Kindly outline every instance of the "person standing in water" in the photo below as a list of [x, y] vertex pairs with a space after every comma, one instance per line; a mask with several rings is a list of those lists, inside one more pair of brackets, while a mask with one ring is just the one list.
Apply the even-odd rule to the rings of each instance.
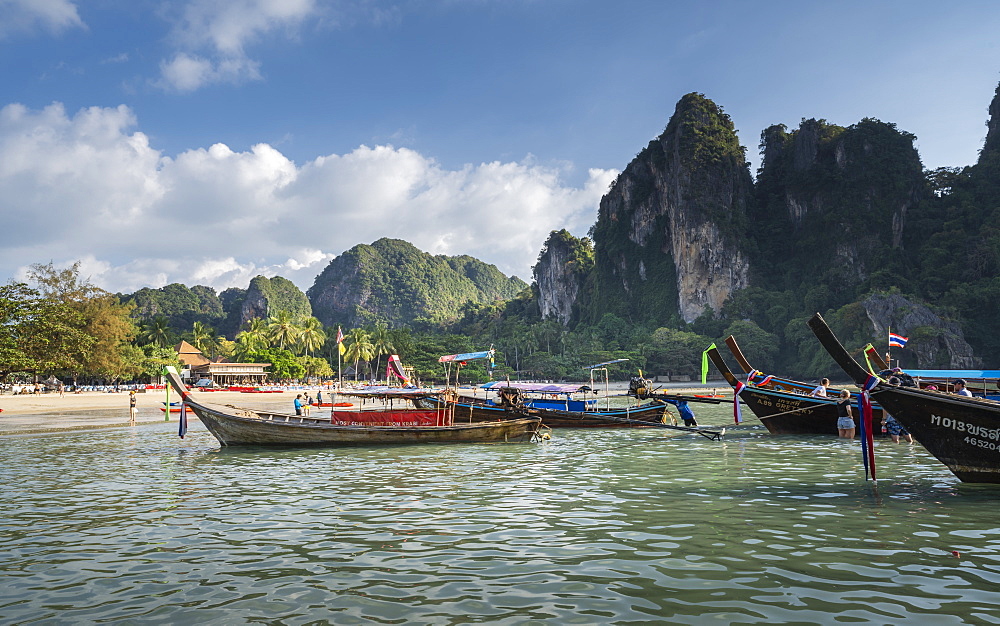
[[837, 404], [839, 437], [843, 438], [854, 439], [856, 427], [853, 417], [850, 394], [847, 390], [841, 390]]
[[130, 413], [130, 417], [129, 421], [130, 425], [134, 425], [136, 423], [137, 415], [137, 399], [134, 391], [130, 391], [129, 398]]

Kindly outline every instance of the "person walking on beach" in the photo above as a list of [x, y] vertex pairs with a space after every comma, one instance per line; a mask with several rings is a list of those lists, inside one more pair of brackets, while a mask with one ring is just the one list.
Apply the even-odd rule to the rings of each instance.
[[65, 387], [63, 382], [59, 381], [58, 385], [58, 389], [59, 397], [64, 397], [64, 391]]
[[136, 423], [137, 413], [137, 399], [134, 391], [131, 391], [129, 395], [130, 417], [129, 421], [130, 425], [134, 425]]
[[312, 400], [306, 392], [302, 407], [303, 409], [303, 414], [307, 417], [311, 415]]
[[844, 438], [853, 439], [855, 435], [856, 425], [853, 419], [850, 393], [846, 390], [841, 390], [837, 404], [839, 437]]
[[301, 417], [302, 413], [302, 409], [303, 405], [302, 399], [302, 395], [298, 394], [295, 398], [293, 403], [296, 415]]
[[827, 398], [827, 387], [829, 386], [830, 382], [828, 378], [822, 378], [820, 384], [810, 394], [811, 397], [820, 397]]

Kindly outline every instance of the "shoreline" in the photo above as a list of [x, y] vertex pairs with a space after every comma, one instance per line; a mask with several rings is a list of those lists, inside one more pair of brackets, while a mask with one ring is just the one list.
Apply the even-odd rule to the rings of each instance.
[[[178, 413], [172, 413], [169, 420], [164, 420], [163, 404], [166, 400], [166, 392], [162, 390], [149, 390], [136, 394], [138, 413], [135, 425], [129, 423], [129, 396], [128, 392], [108, 393], [94, 392], [68, 393], [61, 397], [55, 392], [41, 395], [0, 395], [0, 439], [14, 436], [44, 434], [150, 425], [166, 422], [177, 423]], [[232, 405], [253, 410], [293, 414], [292, 402], [299, 390], [288, 390], [281, 393], [267, 394], [251, 394], [232, 391], [193, 392], [195, 399], [206, 404]], [[669, 384], [661, 386], [675, 392], [704, 392], [714, 390], [724, 395], [731, 395], [731, 389], [726, 385], [721, 386], [713, 381], [705, 385], [690, 383]], [[628, 382], [608, 385], [613, 395], [628, 390]], [[194, 412], [188, 412], [188, 420], [198, 420]], [[171, 392], [171, 402], [178, 401], [178, 394]], [[471, 393], [469, 388], [460, 388], [463, 395]], [[314, 415], [324, 409], [314, 410]], [[315, 390], [309, 390], [310, 394], [315, 395]]]

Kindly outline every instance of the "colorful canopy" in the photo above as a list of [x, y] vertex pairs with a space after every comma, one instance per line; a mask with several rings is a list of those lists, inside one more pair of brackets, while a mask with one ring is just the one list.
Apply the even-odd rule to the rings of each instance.
[[339, 395], [366, 398], [405, 398], [438, 396], [442, 394], [442, 390], [438, 390], [425, 388], [409, 387], [371, 386], [353, 390], [342, 390], [337, 392]]
[[488, 359], [493, 357], [495, 351], [491, 349], [487, 351], [449, 355], [443, 356], [439, 358], [439, 362], [443, 363], [458, 362], [481, 359]]
[[570, 394], [590, 390], [589, 386], [579, 383], [562, 384], [550, 383], [534, 383], [494, 381], [481, 385], [481, 388], [486, 389], [512, 388], [528, 392]]

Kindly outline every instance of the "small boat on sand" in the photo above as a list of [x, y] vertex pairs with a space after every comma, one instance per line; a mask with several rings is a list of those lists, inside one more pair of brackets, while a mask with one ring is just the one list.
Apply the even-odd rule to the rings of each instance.
[[812, 331], [841, 368], [859, 385], [875, 384], [869, 393], [936, 458], [945, 465], [963, 482], [978, 483], [1000, 483], [1000, 402], [984, 399], [951, 394], [940, 391], [892, 385], [872, 375], [853, 358], [836, 337], [818, 312], [807, 322]]
[[274, 445], [319, 446], [409, 444], [428, 443], [508, 443], [532, 441], [539, 428], [540, 420], [535, 417], [474, 424], [455, 424], [454, 416], [444, 411], [419, 411], [412, 409], [389, 409], [373, 411], [333, 411], [332, 417], [308, 417], [256, 411], [229, 406], [223, 407], [209, 405], [196, 401], [182, 383], [174, 367], [167, 367], [167, 379], [186, 404], [222, 445]]

